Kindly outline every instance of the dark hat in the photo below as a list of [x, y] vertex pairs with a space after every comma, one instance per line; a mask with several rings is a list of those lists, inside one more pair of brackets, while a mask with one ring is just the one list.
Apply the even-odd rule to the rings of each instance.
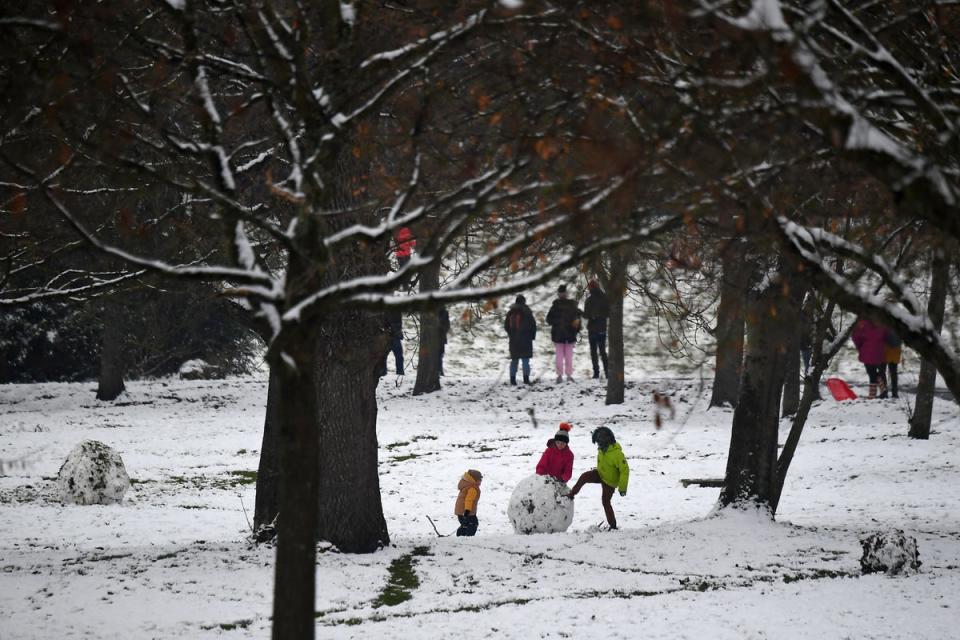
[[599, 286], [598, 282], [595, 280], [590, 280], [588, 283], [587, 287], [589, 290], [593, 290], [598, 288]]
[[553, 439], [569, 443], [569, 432], [572, 427], [573, 426], [566, 422], [561, 422], [558, 430]]
[[604, 450], [608, 447], [616, 442], [613, 432], [607, 427], [601, 426], [594, 430], [591, 437], [592, 442], [596, 444], [600, 449]]
[[525, 303], [525, 297], [522, 295], [517, 295], [515, 300], [515, 304], [520, 305], [526, 304]]
[[558, 287], [557, 292], [560, 293], [565, 293], [567, 292], [567, 288], [565, 284], [560, 284]]
[[482, 481], [482, 474], [480, 471], [471, 469], [466, 472], [471, 476], [478, 482]]

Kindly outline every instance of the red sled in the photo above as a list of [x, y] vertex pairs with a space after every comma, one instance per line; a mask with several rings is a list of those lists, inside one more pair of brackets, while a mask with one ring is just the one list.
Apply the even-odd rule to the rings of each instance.
[[856, 395], [846, 382], [839, 378], [834, 377], [826, 380], [825, 384], [835, 400], [840, 401], [857, 399]]

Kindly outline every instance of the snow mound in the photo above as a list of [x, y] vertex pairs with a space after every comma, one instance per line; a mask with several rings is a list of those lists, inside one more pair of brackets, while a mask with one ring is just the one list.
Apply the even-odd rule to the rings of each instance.
[[567, 485], [549, 476], [532, 475], [520, 481], [513, 492], [506, 512], [516, 533], [526, 534], [539, 533], [553, 533], [566, 531], [572, 523], [574, 514], [574, 501], [566, 497], [569, 492]]
[[860, 540], [863, 551], [863, 555], [860, 561], [863, 573], [885, 572], [889, 575], [909, 574], [917, 571], [921, 565], [915, 537], [907, 536], [899, 529], [870, 534]]
[[187, 361], [182, 364], [179, 370], [179, 375], [180, 379], [191, 380], [222, 378], [219, 368], [201, 359], [193, 359]]
[[87, 440], [77, 445], [70, 453], [58, 472], [57, 482], [63, 504], [109, 504], [121, 502], [130, 485], [130, 481], [121, 458], [117, 452], [102, 442]]

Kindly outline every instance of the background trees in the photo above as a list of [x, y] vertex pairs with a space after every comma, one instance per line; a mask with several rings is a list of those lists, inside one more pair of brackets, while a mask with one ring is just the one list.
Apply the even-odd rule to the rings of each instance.
[[[700, 3], [530, 2], [521, 9], [485, 2], [384, 5], [374, 2], [283, 3], [113, 0], [91, 6], [66, 4], [48, 14], [23, 2], [4, 21], [3, 76], [18, 91], [5, 96], [1, 150], [7, 300], [95, 294], [147, 275], [199, 282], [245, 309], [246, 324], [265, 340], [271, 373], [256, 519], [263, 524], [279, 516], [275, 637], [301, 637], [313, 633], [313, 545], [319, 536], [346, 551], [369, 552], [388, 542], [376, 467], [376, 370], [387, 348], [381, 315], [388, 307], [421, 312], [423, 393], [436, 389], [437, 305], [519, 292], [599, 256], [594, 268], [613, 297], [611, 403], [623, 401], [622, 354], [616, 319], [633, 263], [649, 258], [651, 279], [663, 278], [660, 260], [698, 269], [689, 258], [722, 264], [721, 313], [715, 331], [722, 346], [715, 403], [737, 403], [723, 503], [776, 506], [785, 468], [776, 459], [782, 392], [790, 374], [797, 390], [796, 341], [802, 294], [813, 285], [849, 310], [884, 319], [935, 365], [955, 392], [960, 389], [958, 360], [900, 274], [855, 232], [882, 228], [883, 211], [834, 211], [871, 202], [872, 189], [845, 200], [835, 194], [850, 164], [873, 175], [904, 225], [918, 220], [957, 240], [956, 93], [954, 14], [941, 9], [824, 3], [820, 11], [799, 3], [753, 2], [747, 12]], [[418, 234], [417, 255], [399, 270], [389, 262], [394, 236], [405, 226]], [[78, 269], [52, 261], [77, 246], [78, 238], [98, 252]], [[120, 344], [117, 308], [104, 312], [105, 346]], [[894, 306], [867, 293], [881, 284], [898, 299]], [[104, 396], [117, 392], [116, 359], [106, 358], [113, 379]], [[863, 266], [841, 273], [831, 258]], [[745, 332], [750, 337], [744, 362], [739, 349]]]

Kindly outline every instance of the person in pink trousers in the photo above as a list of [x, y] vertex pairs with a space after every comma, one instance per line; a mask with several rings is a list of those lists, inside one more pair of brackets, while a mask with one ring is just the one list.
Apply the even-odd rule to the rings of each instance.
[[551, 327], [551, 338], [555, 348], [557, 381], [562, 383], [564, 372], [568, 381], [573, 381], [573, 349], [581, 329], [582, 312], [573, 301], [568, 298], [566, 285], [562, 284], [558, 287], [557, 295], [546, 317], [546, 321]]
[[885, 360], [886, 338], [887, 328], [878, 325], [865, 318], [859, 318], [852, 334], [852, 339], [858, 351], [859, 361], [864, 364], [869, 380], [869, 398], [877, 398], [879, 389], [881, 396], [886, 390], [886, 383], [883, 372]]

